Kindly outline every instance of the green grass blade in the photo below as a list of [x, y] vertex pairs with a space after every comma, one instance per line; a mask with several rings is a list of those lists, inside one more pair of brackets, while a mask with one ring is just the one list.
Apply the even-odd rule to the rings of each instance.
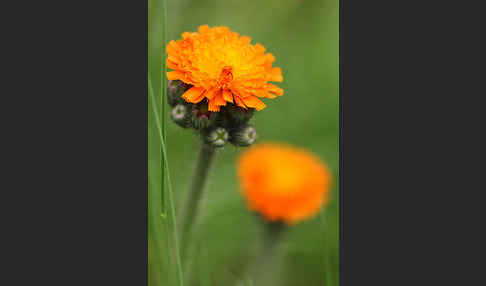
[[149, 286], [174, 285], [173, 280], [170, 260], [169, 225], [166, 213], [166, 209], [162, 203], [163, 189], [164, 180], [165, 175], [163, 166], [162, 137], [162, 130], [157, 109], [157, 102], [155, 98], [155, 94], [151, 79], [151, 74], [149, 74], [148, 84], [149, 88], [149, 120], [148, 124], [149, 146], [148, 158], [149, 164], [149, 170], [148, 174], [149, 178], [148, 215], [149, 258]]
[[183, 286], [183, 277], [182, 266], [181, 262], [180, 253], [178, 233], [177, 227], [175, 210], [172, 191], [170, 178], [168, 164], [166, 147], [163, 139], [162, 142], [162, 146], [163, 150], [166, 174], [167, 174], [168, 194], [168, 198], [170, 205], [170, 215], [172, 223], [175, 242], [176, 260], [177, 266], [177, 270], [179, 278], [179, 285]]
[[[176, 255], [176, 259], [177, 269], [179, 280], [179, 285], [183, 286], [183, 275], [180, 255], [179, 250], [179, 242], [175, 209], [171, 184], [169, 170], [169, 166], [167, 158], [167, 154], [165, 142], [163, 134], [163, 129], [161, 128], [161, 124], [156, 124], [161, 140], [162, 151], [164, 167], [164, 177], [166, 178], [167, 186], [167, 196], [169, 204], [169, 208], [171, 220], [173, 228], [174, 239]], [[155, 97], [153, 92], [153, 88], [150, 79], [149, 81], [149, 93], [152, 103], [155, 102]], [[160, 122], [159, 117], [157, 111], [154, 107], [154, 104], [152, 104], [154, 114], [156, 118], [156, 122]], [[161, 214], [163, 217], [164, 215], [162, 212]]]
[[[162, 146], [167, 140], [166, 132], [167, 128], [166, 122], [167, 106], [167, 80], [166, 78], [167, 70], [165, 58], [166, 51], [167, 23], [167, 0], [161, 0], [162, 25], [161, 50], [161, 76], [158, 78], [161, 80], [160, 85], [162, 90], [161, 93], [161, 118], [162, 138]], [[168, 190], [168, 173], [167, 175], [168, 170], [162, 166], [163, 174], [163, 190]], [[162, 208], [165, 212], [167, 205], [167, 201], [165, 197], [166, 192], [162, 192]], [[164, 154], [164, 160], [165, 162], [167, 157]]]
[[149, 89], [148, 124], [149, 149], [148, 151], [149, 167], [148, 175], [149, 185], [148, 210], [149, 265], [148, 270], [149, 286], [170, 286], [177, 285], [173, 276], [172, 250], [170, 238], [171, 234], [167, 212], [169, 208], [168, 195], [168, 174], [164, 147], [167, 141], [166, 132], [166, 93], [166, 69], [164, 60], [167, 16], [166, 0], [149, 0], [148, 5], [148, 82]]

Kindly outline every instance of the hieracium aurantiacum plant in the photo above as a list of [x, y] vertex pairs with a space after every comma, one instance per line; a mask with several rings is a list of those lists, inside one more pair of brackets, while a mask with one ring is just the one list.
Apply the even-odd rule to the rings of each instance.
[[260, 44], [251, 44], [250, 38], [231, 31], [228, 27], [209, 27], [205, 25], [199, 27], [197, 32], [184, 32], [181, 39], [169, 42], [167, 46], [167, 67], [172, 70], [167, 72], [168, 84], [168, 102], [171, 107], [171, 119], [181, 127], [194, 130], [201, 136], [201, 148], [194, 175], [188, 196], [182, 232], [185, 248], [198, 207], [201, 196], [216, 149], [224, 146], [229, 143], [238, 146], [251, 146], [257, 138], [256, 128], [249, 123], [255, 112], [263, 110], [267, 105], [261, 100], [265, 98], [272, 99], [283, 94], [283, 90], [270, 82], [281, 82], [283, 78], [280, 68], [271, 66], [276, 58]]
[[259, 281], [263, 273], [268, 272], [268, 266], [275, 266], [274, 259], [278, 245], [282, 240], [282, 234], [291, 226], [315, 216], [328, 204], [331, 181], [331, 174], [326, 164], [315, 155], [305, 149], [281, 143], [265, 143], [253, 146], [241, 154], [237, 163], [239, 181], [241, 193], [245, 199], [249, 209], [259, 214], [259, 220], [262, 226], [262, 245], [259, 255], [248, 271], [248, 276], [252, 279]]

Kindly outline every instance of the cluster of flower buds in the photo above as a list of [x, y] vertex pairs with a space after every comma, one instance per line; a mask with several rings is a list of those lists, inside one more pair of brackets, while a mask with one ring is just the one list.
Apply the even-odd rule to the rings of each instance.
[[179, 81], [173, 81], [169, 80], [167, 87], [168, 102], [172, 109], [170, 114], [174, 123], [184, 128], [191, 128], [196, 130], [203, 136], [206, 143], [216, 147], [223, 147], [228, 142], [236, 146], [249, 146], [253, 144], [257, 137], [256, 131], [254, 127], [248, 123], [254, 113], [254, 108], [244, 109], [228, 102], [226, 106], [222, 106], [219, 112], [209, 112], [208, 105], [206, 99], [196, 104], [187, 102], [181, 97], [184, 92], [188, 90], [191, 86]]

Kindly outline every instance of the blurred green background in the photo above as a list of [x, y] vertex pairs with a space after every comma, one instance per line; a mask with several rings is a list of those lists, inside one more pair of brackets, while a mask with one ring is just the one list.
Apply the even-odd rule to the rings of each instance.
[[[203, 24], [228, 26], [232, 30], [252, 38], [252, 43], [260, 43], [277, 58], [273, 66], [282, 68], [284, 82], [276, 84], [285, 90], [284, 96], [265, 100], [267, 107], [253, 117], [252, 121], [259, 135], [258, 142], [267, 141], [287, 142], [311, 150], [327, 163], [333, 174], [333, 180], [330, 204], [321, 215], [293, 226], [284, 239], [278, 255], [278, 263], [268, 275], [270, 279], [267, 285], [301, 286], [339, 285], [339, 205], [338, 196], [339, 144], [338, 140], [339, 124], [338, 92], [339, 48], [338, 0], [251, 0], [246, 1], [228, 0], [167, 0], [167, 41], [178, 39], [183, 31], [196, 31], [198, 26]], [[257, 218], [245, 208], [245, 202], [239, 194], [235, 162], [242, 150], [229, 144], [217, 153], [209, 180], [206, 186], [190, 254], [191, 274], [200, 277], [200, 285], [233, 285], [251, 259], [257, 254], [260, 238]], [[176, 208], [179, 219], [199, 148], [199, 138], [190, 130], [182, 129], [171, 122], [167, 122], [168, 157]], [[151, 285], [166, 285], [157, 278], [152, 274]], [[150, 160], [154, 164], [161, 159], [156, 156]], [[164, 251], [150, 247], [149, 252]], [[169, 267], [165, 264], [159, 262], [158, 267]], [[156, 72], [156, 66], [148, 66]], [[185, 285], [189, 285], [189, 279], [185, 279]]]

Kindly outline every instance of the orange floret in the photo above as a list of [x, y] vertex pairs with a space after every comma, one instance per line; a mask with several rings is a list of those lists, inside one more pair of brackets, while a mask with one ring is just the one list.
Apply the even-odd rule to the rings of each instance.
[[252, 147], [241, 155], [238, 162], [238, 174], [243, 194], [246, 199], [249, 208], [258, 212], [266, 219], [270, 221], [283, 221], [288, 224], [292, 224], [312, 216], [319, 212], [322, 205], [327, 203], [330, 188], [331, 176], [327, 167], [314, 155], [305, 150], [291, 146], [274, 143], [266, 143]]
[[270, 53], [265, 54], [265, 48], [260, 44], [252, 45], [250, 38], [231, 31], [228, 27], [216, 27], [210, 28], [206, 25], [199, 27], [197, 32], [190, 33], [186, 32], [182, 34], [182, 39], [170, 42], [167, 46], [167, 68], [174, 70], [167, 72], [167, 79], [172, 80], [179, 80], [193, 86], [181, 96], [188, 102], [197, 103], [206, 98], [209, 104], [209, 110], [215, 112], [219, 111], [221, 106], [225, 106], [228, 102], [233, 103], [243, 108], [254, 108], [261, 111], [266, 105], [258, 98], [272, 98], [283, 95], [282, 89], [268, 82], [270, 81], [279, 82], [283, 80], [280, 68], [271, 67], [276, 58]]

